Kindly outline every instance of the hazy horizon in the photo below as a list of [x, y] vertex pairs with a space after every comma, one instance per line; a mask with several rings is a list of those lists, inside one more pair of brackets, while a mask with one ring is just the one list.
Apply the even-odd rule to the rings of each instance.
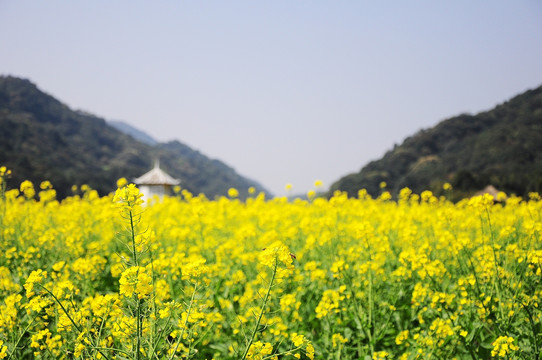
[[390, 4], [349, 1], [338, 3], [300, 1], [263, 3], [243, 1], [221, 2], [185, 2], [160, 4], [135, 1], [72, 3], [53, 0], [45, 3], [36, 1], [5, 1], [0, 4], [0, 74], [26, 78], [73, 109], [86, 111], [109, 120], [123, 121], [161, 141], [178, 140], [210, 157], [219, 159], [243, 175], [260, 183], [276, 195], [284, 195], [287, 182], [293, 185], [292, 193], [305, 193], [318, 178], [327, 187], [342, 176], [354, 172], [418, 131], [460, 114], [484, 111], [542, 83], [542, 3], [537, 1], [475, 3], [464, 1], [449, 3], [414, 2]]

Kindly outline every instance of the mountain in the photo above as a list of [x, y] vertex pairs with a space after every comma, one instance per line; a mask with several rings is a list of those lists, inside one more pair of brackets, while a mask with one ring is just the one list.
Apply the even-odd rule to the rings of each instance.
[[499, 190], [511, 194], [526, 196], [530, 191], [542, 192], [542, 86], [517, 96], [491, 110], [474, 115], [463, 114], [443, 121], [432, 128], [420, 131], [386, 153], [381, 159], [371, 162], [356, 173], [348, 175], [340, 179], [331, 186], [330, 193], [336, 190], [346, 191], [351, 196], [356, 196], [359, 189], [365, 189], [373, 196], [379, 195], [382, 190], [378, 187], [381, 182], [387, 182], [386, 189], [396, 195], [401, 188], [408, 187], [417, 193], [427, 189], [437, 194], [443, 194], [442, 185], [448, 181], [453, 187], [452, 198], [457, 199], [470, 195], [490, 184]]
[[[209, 159], [208, 157], [178, 141], [172, 141], [165, 143], [159, 143], [148, 134], [130, 125], [120, 121], [108, 121], [108, 123], [120, 131], [144, 143], [151, 145], [155, 145], [156, 148], [179, 156], [169, 165], [173, 168], [181, 172], [186, 181], [197, 183], [201, 186], [205, 183], [206, 193], [223, 194], [222, 184], [237, 182], [238, 175], [233, 168], [218, 160]], [[247, 185], [268, 193], [261, 184], [253, 180], [247, 179], [248, 183], [239, 188], [246, 188]], [[198, 167], [197, 164], [204, 164], [207, 166]], [[214, 181], [208, 181], [208, 179], [214, 179]], [[215, 181], [220, 178], [223, 181]]]
[[108, 120], [107, 122], [109, 125], [143, 143], [150, 145], [157, 145], [159, 142], [146, 133], [122, 121]]
[[4, 165], [13, 171], [9, 183], [11, 187], [16, 187], [23, 181], [29, 179], [37, 188], [43, 180], [50, 180], [55, 188], [60, 199], [72, 194], [71, 186], [86, 184], [103, 195], [115, 190], [116, 180], [121, 177], [132, 179], [150, 170], [154, 159], [159, 158], [161, 167], [172, 176], [181, 180], [181, 187], [195, 194], [203, 193], [210, 198], [220, 195], [226, 195], [229, 188], [234, 187], [238, 189], [242, 198], [246, 195], [248, 188], [252, 186], [258, 191], [267, 192], [261, 185], [238, 174], [232, 168], [217, 160], [211, 159], [200, 153], [177, 141], [161, 144], [155, 144], [135, 139], [138, 135], [132, 131], [130, 136], [110, 125], [103, 119], [85, 112], [73, 110], [56, 99], [40, 90], [28, 80], [7, 76], [0, 76], [0, 165]]

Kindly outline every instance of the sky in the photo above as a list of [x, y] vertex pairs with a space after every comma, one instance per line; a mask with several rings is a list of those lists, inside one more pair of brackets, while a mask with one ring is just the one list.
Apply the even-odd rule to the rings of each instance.
[[0, 74], [26, 78], [73, 109], [86, 111], [109, 120], [121, 120], [147, 133], [159, 141], [178, 140], [210, 157], [222, 160], [242, 175], [259, 182], [277, 196], [286, 195], [285, 185], [291, 184], [293, 193], [303, 193], [313, 188], [315, 180], [321, 180], [326, 188], [345, 174], [356, 172], [419, 130], [461, 113], [476, 113], [488, 110], [522, 92], [542, 85], [542, 0], [371, 1], [353, 0], [329, 1], [282, 0], [266, 1], [138, 1], [0, 0]]

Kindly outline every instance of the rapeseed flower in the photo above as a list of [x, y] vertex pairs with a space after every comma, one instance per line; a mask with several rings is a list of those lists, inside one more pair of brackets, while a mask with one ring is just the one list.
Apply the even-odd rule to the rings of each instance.
[[454, 335], [454, 332], [452, 328], [452, 323], [450, 319], [443, 320], [442, 318], [436, 318], [432, 323], [430, 327], [430, 330], [434, 331], [437, 338], [443, 338], [441, 339]]
[[[11, 170], [7, 169], [7, 167], [5, 166], [0, 166], [0, 178], [11, 175]], [[1, 185], [1, 181], [0, 183]]]
[[[542, 260], [538, 240], [542, 232], [540, 195], [532, 193], [528, 199], [509, 196], [504, 206], [488, 199], [466, 200], [454, 204], [427, 191], [418, 195], [405, 190], [401, 201], [393, 201], [388, 191], [375, 200], [361, 189], [356, 200], [339, 191], [331, 198], [320, 197], [309, 200], [266, 199], [262, 193], [244, 202], [226, 196], [213, 200], [183, 190], [183, 197], [165, 199], [141, 213], [139, 191], [133, 185], [115, 195], [125, 220], [133, 214], [134, 226], [118, 221], [118, 211], [111, 204], [112, 196], [100, 198], [89, 186], [82, 186], [80, 194], [61, 201], [26, 201], [30, 185], [5, 192], [0, 202], [0, 242], [4, 250], [0, 265], [0, 358], [58, 358], [76, 351], [80, 358], [135, 357], [139, 338], [140, 358], [189, 358], [195, 360], [234, 356], [241, 351], [251, 358], [314, 358], [315, 346], [323, 358], [340, 357], [345, 359], [364, 358], [464, 358], [481, 353], [480, 345], [493, 338], [493, 358], [528, 358], [538, 350], [532, 325], [540, 318], [542, 292], [539, 288]], [[507, 328], [514, 323], [514, 337], [494, 337], [492, 330]], [[51, 184], [43, 183], [38, 191], [52, 191]], [[380, 339], [370, 347], [370, 338]]]
[[0, 359], [3, 359], [7, 357], [7, 346], [4, 345], [4, 341], [2, 340], [0, 340]]
[[306, 355], [310, 360], [314, 360], [315, 355], [315, 351], [314, 347], [312, 343], [308, 343], [305, 350]]
[[408, 338], [409, 334], [409, 330], [403, 330], [396, 336], [395, 343], [398, 345], [400, 345], [404, 343]]
[[294, 346], [299, 347], [305, 342], [305, 336], [301, 334], [294, 333], [291, 335]]
[[253, 342], [250, 347], [246, 356], [247, 359], [261, 360], [272, 353], [273, 349], [273, 348], [271, 344], [267, 342], [265, 343], [260, 342], [262, 341], [256, 341], [258, 342]]
[[134, 266], [128, 268], [123, 272], [119, 281], [120, 286], [119, 293], [127, 297], [131, 297], [135, 295], [140, 299], [142, 299], [149, 295], [153, 290], [152, 278], [147, 274], [145, 268], [138, 266]]
[[128, 182], [126, 178], [124, 177], [122, 177], [118, 179], [116, 183], [117, 187], [118, 188], [122, 188], [128, 184]]
[[263, 250], [259, 257], [261, 264], [266, 266], [272, 269], [280, 263], [287, 269], [290, 270], [294, 270], [293, 259], [295, 256], [288, 250], [290, 249], [280, 241], [276, 241]]
[[321, 318], [331, 314], [339, 313], [341, 310], [340, 303], [347, 297], [343, 294], [346, 290], [346, 286], [342, 285], [338, 290], [329, 289], [324, 291], [322, 298], [319, 303], [315, 310], [317, 318]]
[[348, 342], [348, 339], [344, 337], [340, 334], [338, 333], [336, 333], [332, 335], [332, 343], [334, 348], [340, 347], [344, 344]]
[[375, 360], [382, 360], [387, 359], [390, 354], [388, 352], [384, 351], [379, 351], [374, 353], [373, 354], [372, 359]]
[[40, 269], [31, 272], [26, 281], [24, 285], [24, 287], [26, 291], [26, 297], [31, 298], [34, 294], [35, 296], [34, 287], [37, 283], [38, 284], [47, 277], [47, 272]]
[[120, 209], [124, 211], [133, 211], [136, 206], [143, 204], [144, 200], [142, 199], [143, 195], [136, 186], [135, 184], [130, 184], [128, 185], [117, 189], [114, 195], [113, 199], [113, 203]]
[[28, 180], [26, 180], [22, 182], [20, 186], [20, 190], [24, 195], [26, 199], [30, 199], [34, 198], [35, 194], [36, 194], [34, 188], [33, 183]]
[[514, 344], [514, 338], [507, 336], [499, 336], [492, 344], [493, 348], [491, 354], [492, 356], [505, 357], [511, 353], [520, 350], [518, 346]]
[[228, 196], [231, 198], [237, 198], [239, 195], [239, 193], [237, 189], [233, 188], [229, 188], [228, 191]]

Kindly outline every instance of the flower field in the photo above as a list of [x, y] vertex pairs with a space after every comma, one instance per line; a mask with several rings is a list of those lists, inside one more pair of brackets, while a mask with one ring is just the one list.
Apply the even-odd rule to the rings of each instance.
[[0, 234], [0, 358], [17, 359], [500, 359], [539, 359], [542, 340], [540, 303], [542, 295], [542, 202], [536, 193], [529, 200], [510, 197], [502, 204], [494, 204], [491, 197], [477, 197], [454, 204], [427, 191], [417, 196], [405, 188], [396, 201], [386, 192], [374, 200], [361, 191], [356, 200], [338, 192], [330, 199], [316, 198], [288, 201], [284, 198], [266, 199], [262, 193], [240, 202], [235, 195], [212, 200], [183, 191], [181, 196], [155, 200], [151, 206], [142, 205], [138, 189], [123, 183], [114, 195], [102, 197], [84, 185], [74, 196], [58, 202], [51, 184], [44, 182], [37, 188], [25, 181], [18, 190], [5, 191], [8, 171], [1, 167]]

